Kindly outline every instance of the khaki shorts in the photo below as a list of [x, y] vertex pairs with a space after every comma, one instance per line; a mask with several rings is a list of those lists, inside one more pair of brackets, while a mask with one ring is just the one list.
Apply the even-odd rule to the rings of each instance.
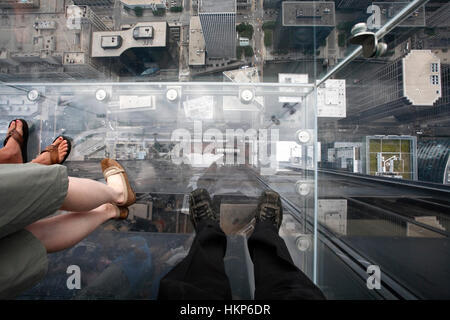
[[44, 277], [47, 272], [48, 265], [47, 254], [46, 250], [42, 243], [30, 232], [26, 230], [21, 230], [10, 235], [0, 239], [0, 299], [10, 299], [15, 297], [24, 291], [30, 288]]
[[55, 213], [61, 206], [67, 194], [68, 186], [67, 168], [60, 165], [47, 166], [28, 163], [26, 164], [0, 164], [0, 299], [12, 298], [24, 290], [32, 286], [45, 275], [47, 268], [47, 254], [43, 244], [29, 232], [23, 229], [28, 225]]

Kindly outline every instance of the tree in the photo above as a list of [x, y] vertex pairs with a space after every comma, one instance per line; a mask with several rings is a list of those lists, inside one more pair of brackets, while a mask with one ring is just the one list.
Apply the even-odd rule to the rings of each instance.
[[264, 30], [271, 30], [275, 29], [276, 23], [276, 21], [267, 21], [263, 23], [262, 28]]
[[253, 56], [254, 52], [252, 47], [250, 46], [246, 46], [242, 48], [244, 48], [244, 53], [246, 57], [250, 57]]
[[138, 6], [133, 9], [135, 14], [137, 17], [141, 17], [143, 14], [143, 8]]
[[183, 10], [182, 6], [174, 6], [176, 7], [171, 7], [170, 10], [172, 12], [182, 12], [182, 8]]
[[339, 33], [338, 38], [338, 46], [341, 47], [345, 47], [346, 43], [346, 34], [344, 33]]
[[236, 51], [236, 53], [237, 59], [241, 59], [242, 55], [244, 51], [243, 47], [239, 46], [237, 46]]
[[265, 30], [264, 33], [264, 44], [266, 47], [270, 47], [272, 45], [272, 41], [273, 33], [271, 30]]
[[153, 11], [153, 15], [156, 16], [161, 16], [165, 15], [165, 12], [166, 10], [162, 8], [157, 8], [157, 10]]
[[241, 37], [245, 37], [249, 39], [252, 39], [252, 37], [254, 30], [252, 25], [247, 23], [242, 23], [235, 27], [237, 31]]

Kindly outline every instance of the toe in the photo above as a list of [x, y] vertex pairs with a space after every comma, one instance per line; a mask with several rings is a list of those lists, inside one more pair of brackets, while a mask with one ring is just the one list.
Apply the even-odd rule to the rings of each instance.
[[61, 137], [57, 138], [52, 144], [52, 145], [57, 146], [58, 146], [63, 142], [63, 138]]
[[20, 133], [18, 134], [23, 135], [23, 124], [21, 120], [16, 120], [15, 122], [16, 130]]

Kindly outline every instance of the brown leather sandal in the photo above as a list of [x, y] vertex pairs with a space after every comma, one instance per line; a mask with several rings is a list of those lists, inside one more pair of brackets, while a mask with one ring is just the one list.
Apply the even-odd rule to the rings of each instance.
[[47, 146], [41, 153], [48, 152], [50, 153], [50, 157], [51, 165], [56, 164], [63, 164], [69, 155], [71, 151], [71, 146], [70, 139], [64, 136], [59, 136], [52, 142], [54, 143], [56, 142], [58, 138], [62, 137], [63, 141], [67, 141], [68, 147], [67, 153], [63, 159], [61, 161], [59, 158], [59, 154], [58, 149], [59, 145], [56, 146], [52, 144], [52, 145]]
[[12, 122], [17, 120], [21, 121], [23, 126], [22, 127], [23, 134], [20, 134], [15, 128], [8, 132], [3, 144], [5, 146], [10, 138], [13, 138], [19, 145], [20, 146], [23, 163], [24, 163], [28, 162], [27, 155], [27, 147], [29, 131], [27, 123], [24, 119], [18, 119], [11, 121], [8, 127], [8, 130], [11, 126]]
[[115, 219], [120, 220], [124, 220], [128, 218], [129, 212], [128, 208], [124, 207], [119, 207], [115, 205], [114, 206], [116, 210], [116, 214]]
[[42, 151], [41, 154], [45, 152], [49, 152], [50, 154], [50, 160], [52, 165], [55, 164], [60, 164], [59, 159], [58, 146], [50, 145], [46, 147], [45, 150]]
[[119, 203], [118, 206], [127, 207], [135, 203], [136, 201], [136, 194], [132, 189], [127, 175], [124, 168], [116, 161], [112, 159], [106, 158], [101, 161], [101, 164], [103, 175], [107, 183], [109, 177], [113, 175], [119, 174], [122, 179], [124, 186], [125, 186], [124, 191], [124, 199], [123, 203]]

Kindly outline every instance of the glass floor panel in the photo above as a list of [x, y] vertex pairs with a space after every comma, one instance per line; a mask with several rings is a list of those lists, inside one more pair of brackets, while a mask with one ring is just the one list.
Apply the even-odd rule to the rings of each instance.
[[[109, 221], [71, 249], [49, 255], [49, 271], [44, 279], [17, 299], [155, 299], [160, 279], [188, 253], [195, 233], [189, 218], [189, 193], [198, 187], [208, 189], [229, 242], [225, 264], [235, 299], [252, 299], [254, 290], [253, 270], [244, 239], [252, 233], [258, 197], [264, 189], [273, 189], [281, 195], [284, 215], [280, 232], [296, 265], [321, 288], [328, 299], [450, 299], [449, 237], [450, 231], [450, 2], [429, 0], [353, 1], [220, 0], [221, 6], [210, 5], [214, 0], [162, 1], [167, 5], [135, 6], [129, 1], [32, 0], [0, 2], [0, 142], [6, 134], [11, 119], [24, 118], [30, 127], [27, 158], [32, 159], [61, 134], [71, 138], [73, 148], [66, 164], [70, 176], [104, 181], [99, 162], [106, 157], [117, 159], [126, 168], [138, 198], [125, 221]], [[68, 266], [80, 266], [82, 273], [82, 290], [68, 290], [66, 284]]]

